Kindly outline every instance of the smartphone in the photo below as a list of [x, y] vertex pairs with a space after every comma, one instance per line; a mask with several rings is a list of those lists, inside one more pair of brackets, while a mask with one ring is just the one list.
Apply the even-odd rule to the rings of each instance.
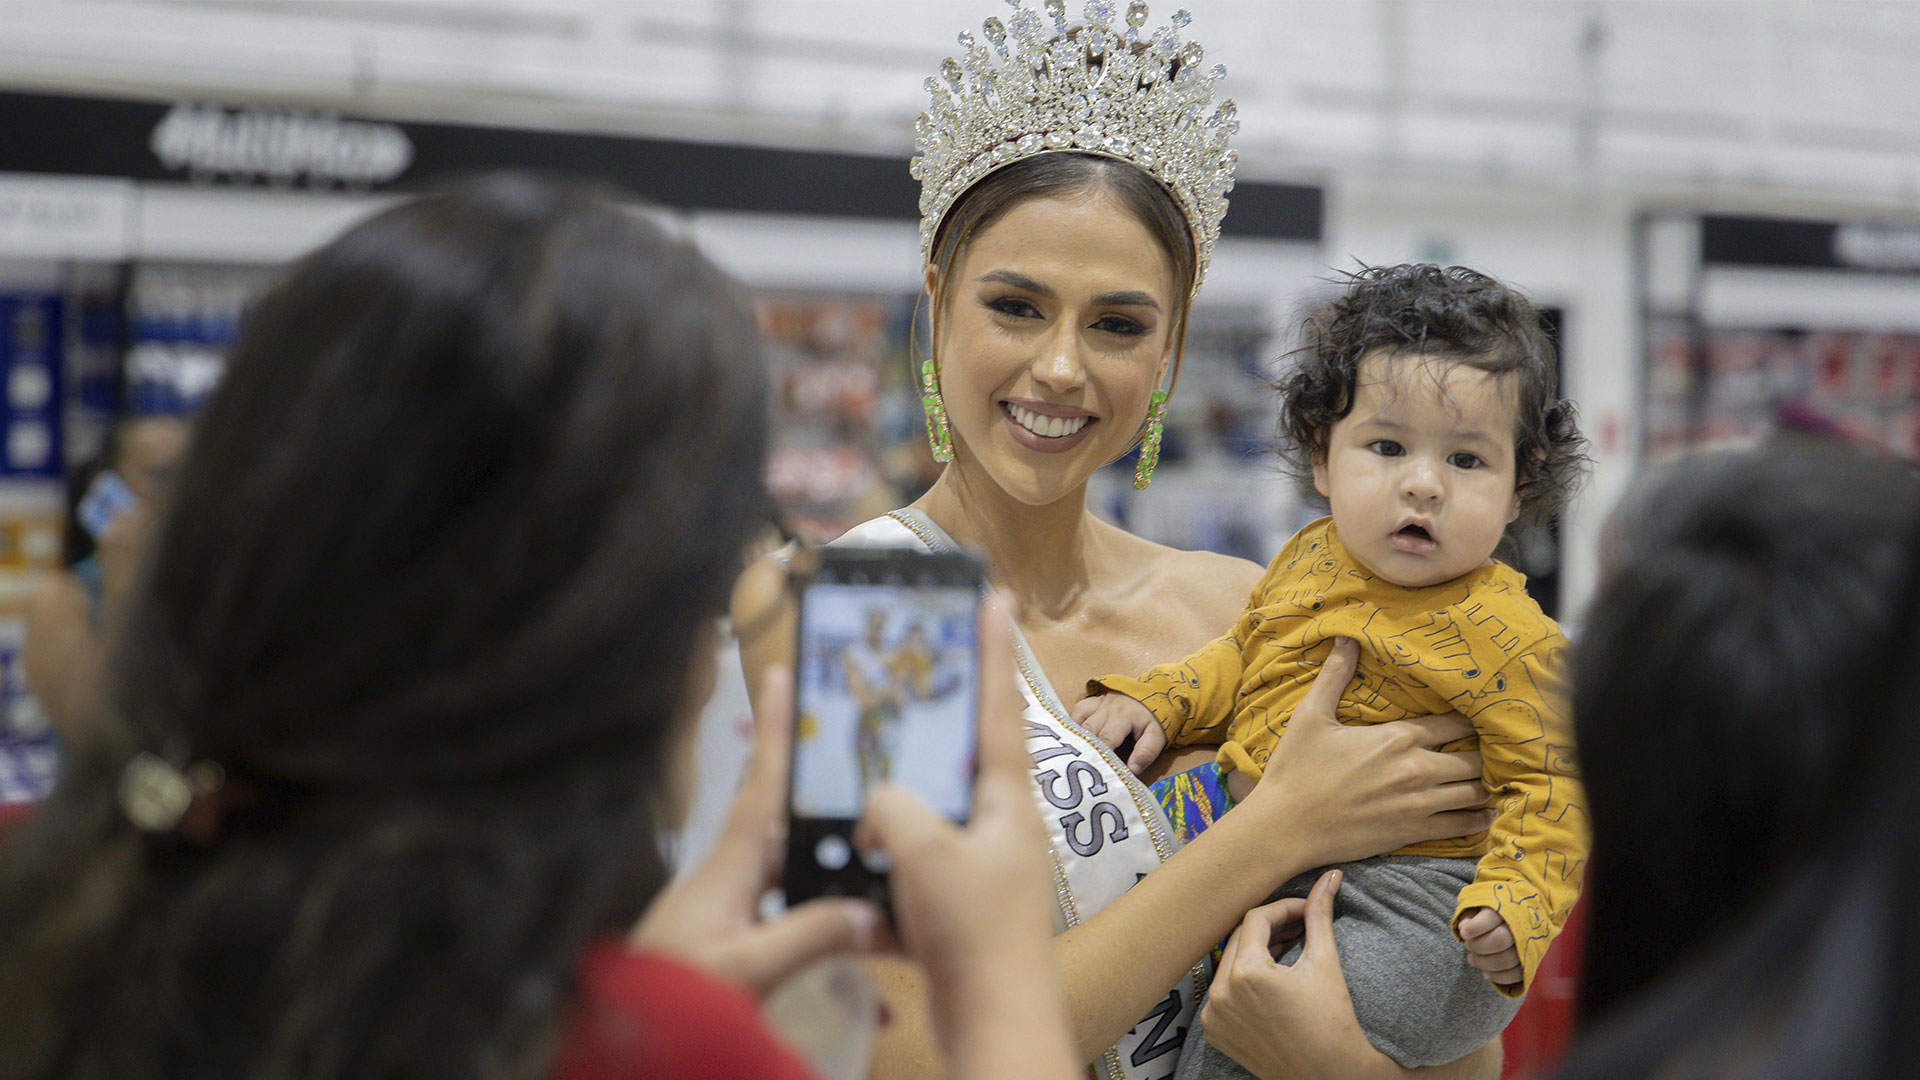
[[853, 847], [853, 827], [865, 808], [867, 790], [884, 780], [901, 783], [954, 823], [965, 823], [971, 807], [976, 763], [977, 624], [984, 577], [980, 562], [966, 555], [894, 550], [828, 550], [800, 595], [788, 836], [782, 883], [789, 906], [817, 896], [866, 896], [888, 910], [887, 867], [879, 853], [863, 855]]
[[93, 480], [76, 506], [76, 517], [81, 526], [97, 541], [116, 517], [137, 502], [137, 497], [125, 480], [110, 468], [101, 471]]

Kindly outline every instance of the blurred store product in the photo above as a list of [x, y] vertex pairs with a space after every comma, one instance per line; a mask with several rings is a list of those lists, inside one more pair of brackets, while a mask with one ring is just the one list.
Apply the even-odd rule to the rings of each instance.
[[1663, 218], [1643, 226], [1643, 236], [1658, 228], [1687, 234], [1698, 259], [1690, 266], [1662, 266], [1652, 277], [1684, 277], [1684, 286], [1663, 296], [1650, 288], [1646, 348], [1646, 449], [1653, 462], [1666, 460], [1689, 448], [1749, 444], [1780, 430], [1822, 430], [1908, 458], [1920, 459], [1920, 257], [1920, 230], [1835, 221], [1710, 215]]

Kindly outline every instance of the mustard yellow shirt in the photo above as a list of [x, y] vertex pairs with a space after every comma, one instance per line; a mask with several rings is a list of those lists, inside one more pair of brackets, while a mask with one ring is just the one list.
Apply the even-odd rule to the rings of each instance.
[[1526, 977], [1508, 995], [1523, 993], [1576, 900], [1590, 841], [1583, 794], [1575, 771], [1572, 736], [1560, 673], [1566, 643], [1557, 626], [1525, 593], [1525, 576], [1502, 564], [1489, 564], [1442, 584], [1408, 589], [1374, 577], [1341, 546], [1330, 517], [1302, 529], [1274, 559], [1231, 632], [1181, 661], [1155, 667], [1137, 679], [1115, 675], [1092, 681], [1090, 692], [1116, 691], [1141, 701], [1156, 715], [1173, 747], [1220, 741], [1219, 765], [1258, 777], [1337, 636], [1353, 637], [1361, 646], [1357, 675], [1341, 701], [1338, 716], [1346, 724], [1368, 724], [1453, 711], [1472, 722], [1479, 746], [1498, 815], [1490, 830], [1472, 836], [1417, 844], [1392, 853], [1479, 858], [1477, 876], [1459, 895], [1453, 920], [1482, 905], [1498, 910], [1515, 937]]

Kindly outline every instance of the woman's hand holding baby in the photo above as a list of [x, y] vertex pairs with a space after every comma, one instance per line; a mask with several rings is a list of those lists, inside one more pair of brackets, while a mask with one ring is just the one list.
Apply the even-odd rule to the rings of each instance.
[[[1247, 799], [1284, 800], [1274, 816], [1278, 822], [1320, 821], [1325, 827], [1307, 832], [1319, 841], [1320, 865], [1372, 856], [1417, 842], [1466, 835], [1489, 827], [1493, 814], [1478, 808], [1489, 796], [1481, 781], [1482, 757], [1475, 751], [1441, 753], [1436, 748], [1474, 733], [1470, 724], [1454, 713], [1351, 728], [1337, 719], [1338, 705], [1358, 666], [1358, 644], [1341, 637], [1292, 718], [1261, 779]], [[1150, 710], [1125, 694], [1111, 692], [1082, 700], [1073, 709], [1074, 720], [1117, 751], [1133, 740], [1126, 764], [1138, 775], [1153, 764], [1168, 744], [1165, 733]], [[1495, 959], [1501, 946], [1486, 950]], [[1502, 944], [1490, 939], [1481, 946]]]
[[1110, 692], [1099, 696], [1082, 699], [1072, 710], [1073, 718], [1090, 733], [1118, 752], [1129, 738], [1134, 742], [1126, 760], [1128, 767], [1138, 776], [1156, 761], [1167, 745], [1166, 735], [1152, 712], [1139, 702], [1123, 694]]
[[[1355, 1016], [1332, 932], [1332, 903], [1342, 875], [1337, 870], [1323, 874], [1305, 899], [1287, 898], [1249, 911], [1226, 945], [1200, 1019], [1209, 1041], [1257, 1077], [1339, 1076], [1345, 1078], [1395, 1075], [1393, 1063], [1369, 1044]], [[1291, 965], [1280, 965], [1275, 956], [1304, 935], [1304, 949]], [[1275, 1027], [1284, 1027], [1286, 1038], [1274, 1038]]]
[[[1271, 806], [1271, 818], [1311, 845], [1315, 866], [1366, 858], [1417, 842], [1463, 836], [1490, 826], [1494, 812], [1479, 808], [1489, 796], [1481, 781], [1482, 761], [1479, 752], [1441, 752], [1436, 748], [1474, 733], [1470, 723], [1454, 714], [1348, 727], [1337, 719], [1337, 706], [1357, 668], [1358, 646], [1351, 639], [1339, 638], [1304, 699], [1294, 711], [1259, 783], [1241, 805]], [[1316, 828], [1300, 829], [1301, 822], [1314, 822]]]
[[[1337, 870], [1322, 875], [1305, 899], [1289, 898], [1251, 910], [1228, 941], [1200, 1018], [1208, 1040], [1259, 1078], [1337, 1077], [1341, 1080], [1407, 1080], [1413, 1076], [1494, 1077], [1501, 1071], [1498, 1040], [1447, 1066], [1416, 1070], [1404, 1068], [1371, 1045], [1356, 1019], [1333, 932], [1333, 900], [1342, 876]], [[1276, 957], [1304, 936], [1303, 948], [1290, 966], [1279, 963]]]

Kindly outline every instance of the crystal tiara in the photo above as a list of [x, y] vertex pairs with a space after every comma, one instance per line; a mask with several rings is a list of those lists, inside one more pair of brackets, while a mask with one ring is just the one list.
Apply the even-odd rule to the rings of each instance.
[[1179, 38], [1190, 17], [1185, 10], [1174, 13], [1170, 25], [1143, 35], [1149, 7], [1143, 0], [1128, 3], [1123, 29], [1114, 27], [1115, 0], [1087, 0], [1082, 26], [1069, 29], [1063, 0], [1043, 0], [1054, 27], [1047, 32], [1039, 14], [1019, 0], [1005, 0], [1015, 11], [1007, 21], [985, 19], [981, 41], [968, 31], [957, 36], [965, 59], [947, 58], [925, 83], [932, 105], [915, 120], [916, 150], [909, 172], [922, 183], [920, 233], [923, 262], [929, 260], [941, 222], [962, 193], [995, 169], [1041, 153], [1071, 151], [1116, 158], [1143, 168], [1170, 192], [1187, 220], [1196, 255], [1195, 290], [1204, 277], [1234, 182], [1238, 153], [1227, 146], [1238, 126], [1236, 105], [1230, 98], [1213, 109], [1214, 84], [1226, 74], [1221, 64], [1202, 72], [1203, 46]]

